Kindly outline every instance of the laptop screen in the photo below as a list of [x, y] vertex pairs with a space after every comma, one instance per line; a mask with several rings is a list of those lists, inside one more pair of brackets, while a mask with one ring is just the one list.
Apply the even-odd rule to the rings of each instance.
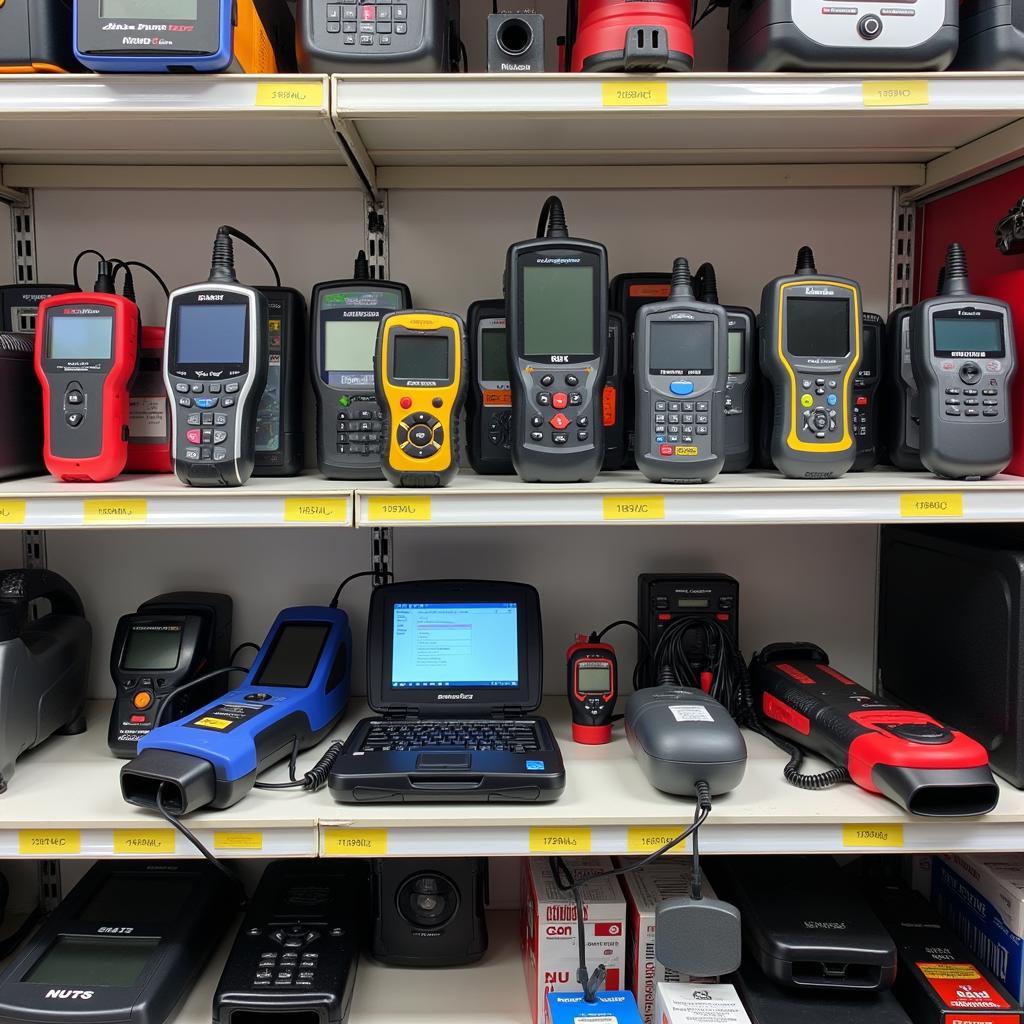
[[397, 689], [428, 688], [517, 688], [520, 684], [518, 603], [513, 602], [396, 602], [393, 607], [391, 686]]

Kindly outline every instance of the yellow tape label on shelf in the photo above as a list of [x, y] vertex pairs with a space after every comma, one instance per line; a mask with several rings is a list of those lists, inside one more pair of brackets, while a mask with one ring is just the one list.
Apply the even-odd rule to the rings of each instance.
[[665, 516], [665, 497], [660, 495], [640, 496], [607, 496], [603, 497], [603, 517], [605, 521], [624, 521], [663, 520]]
[[921, 493], [919, 494], [900, 494], [900, 514], [902, 518], [961, 518], [964, 514], [963, 493]]
[[263, 832], [255, 831], [244, 832], [238, 831], [214, 831], [213, 844], [215, 849], [234, 850], [253, 850], [258, 851], [263, 849]]
[[[639, 826], [627, 828], [627, 852], [638, 854], [649, 854], [654, 852], [667, 844], [677, 837], [683, 830], [683, 825], [678, 828], [665, 827]], [[682, 852], [687, 848], [684, 840], [673, 848], [671, 852]]]
[[147, 521], [148, 505], [146, 498], [123, 498], [121, 499], [84, 499], [84, 523], [120, 523], [133, 522], [138, 523]]
[[25, 522], [26, 510], [26, 504], [25, 500], [16, 499], [0, 501], [0, 525], [9, 525], [22, 524]]
[[879, 847], [896, 848], [902, 848], [904, 843], [904, 832], [902, 824], [848, 824], [843, 826], [842, 837], [842, 845], [847, 848]]
[[894, 81], [872, 81], [863, 83], [863, 106], [925, 106], [929, 104], [929, 83], [925, 80], [896, 80]]
[[329, 828], [324, 831], [324, 855], [329, 856], [385, 856], [388, 851], [388, 833], [386, 829], [355, 829]]
[[531, 827], [529, 833], [529, 849], [530, 853], [549, 854], [582, 854], [591, 852], [591, 829], [587, 827]]
[[429, 522], [431, 518], [431, 497], [426, 495], [396, 497], [374, 496], [368, 497], [368, 522]]
[[286, 498], [284, 504], [284, 522], [303, 523], [349, 523], [349, 510], [348, 499], [343, 498]]
[[284, 108], [321, 108], [324, 104], [323, 82], [281, 81], [283, 82], [258, 82], [255, 105], [259, 107]]
[[79, 829], [53, 829], [41, 830], [19, 830], [19, 853], [23, 855], [41, 855], [64, 856], [81, 853], [81, 834]]
[[172, 829], [114, 829], [113, 834], [113, 852], [119, 854], [173, 854], [176, 849], [176, 832]]
[[602, 106], [607, 107], [659, 107], [668, 105], [668, 83], [660, 81], [639, 81], [627, 79], [621, 82], [602, 82]]

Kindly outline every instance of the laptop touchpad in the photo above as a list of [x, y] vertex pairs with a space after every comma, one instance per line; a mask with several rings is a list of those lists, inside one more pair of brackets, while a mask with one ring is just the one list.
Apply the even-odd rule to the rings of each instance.
[[418, 756], [416, 766], [420, 770], [464, 770], [471, 767], [471, 754], [462, 752], [439, 753], [423, 753]]

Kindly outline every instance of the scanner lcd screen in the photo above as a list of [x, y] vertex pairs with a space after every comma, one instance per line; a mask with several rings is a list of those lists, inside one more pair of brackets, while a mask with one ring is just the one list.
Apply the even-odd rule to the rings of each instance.
[[696, 376], [714, 373], [714, 355], [715, 327], [711, 322], [651, 321], [650, 326], [650, 343], [649, 366], [651, 374]]
[[487, 328], [482, 330], [481, 347], [481, 380], [507, 382], [509, 378], [507, 343], [507, 331], [502, 328]]
[[129, 629], [121, 661], [121, 668], [130, 671], [168, 671], [177, 667], [179, 661], [182, 631], [176, 628], [145, 627], [137, 626]]
[[375, 319], [327, 320], [324, 325], [324, 370], [328, 373], [344, 371], [361, 372], [372, 372], [379, 321]]
[[113, 331], [113, 318], [105, 316], [52, 316], [48, 318], [49, 334], [46, 353], [50, 359], [67, 360], [84, 359], [88, 360], [111, 359]]
[[595, 322], [594, 269], [590, 267], [528, 267], [523, 269], [523, 353], [526, 357], [571, 354], [592, 357], [595, 353]]
[[727, 373], [732, 374], [741, 374], [745, 372], [745, 354], [744, 350], [745, 332], [738, 330], [728, 330], [728, 364]]
[[26, 982], [72, 988], [116, 987], [125, 988], [133, 986], [145, 968], [160, 941], [159, 937], [143, 937], [109, 936], [59, 936], [22, 980]]
[[841, 358], [850, 354], [850, 301], [845, 298], [814, 298], [792, 297], [787, 300], [786, 313], [786, 345], [790, 354], [799, 357], [813, 356], [835, 358]]
[[258, 673], [252, 680], [252, 686], [304, 688], [310, 686], [331, 626], [326, 623], [296, 623], [285, 623], [275, 635], [269, 652]]
[[974, 353], [981, 353], [983, 357], [1004, 357], [1005, 351], [1001, 319], [987, 318], [974, 318], [970, 319], [935, 317], [933, 321], [934, 351], [936, 355], [950, 355], [957, 352]]
[[162, 19], [173, 21], [197, 21], [198, 0], [100, 0], [99, 18], [131, 18]]
[[247, 304], [232, 303], [223, 305], [181, 305], [178, 314], [177, 358], [178, 364], [211, 364], [230, 365], [243, 363], [245, 355]]
[[580, 665], [577, 672], [577, 686], [580, 694], [597, 695], [610, 693], [611, 689], [611, 670], [608, 665], [588, 666]]
[[392, 373], [395, 378], [401, 380], [422, 380], [443, 381], [448, 379], [450, 374], [449, 363], [450, 338], [448, 334], [437, 335], [401, 333], [396, 332], [390, 340], [393, 348], [392, 365]]

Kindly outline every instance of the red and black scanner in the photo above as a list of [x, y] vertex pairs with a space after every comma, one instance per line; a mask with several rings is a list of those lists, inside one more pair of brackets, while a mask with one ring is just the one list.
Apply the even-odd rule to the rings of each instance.
[[568, 0], [566, 33], [561, 62], [562, 69], [574, 72], [630, 72], [691, 71], [693, 66], [692, 0]]
[[769, 645], [754, 656], [750, 670], [755, 706], [762, 723], [777, 734], [847, 770], [852, 781], [869, 792], [885, 795], [913, 814], [925, 816], [973, 816], [992, 811], [1000, 793], [989, 768], [987, 751], [980, 743], [923, 713], [902, 708], [873, 693], [829, 666], [828, 653], [812, 643], [780, 643]]

